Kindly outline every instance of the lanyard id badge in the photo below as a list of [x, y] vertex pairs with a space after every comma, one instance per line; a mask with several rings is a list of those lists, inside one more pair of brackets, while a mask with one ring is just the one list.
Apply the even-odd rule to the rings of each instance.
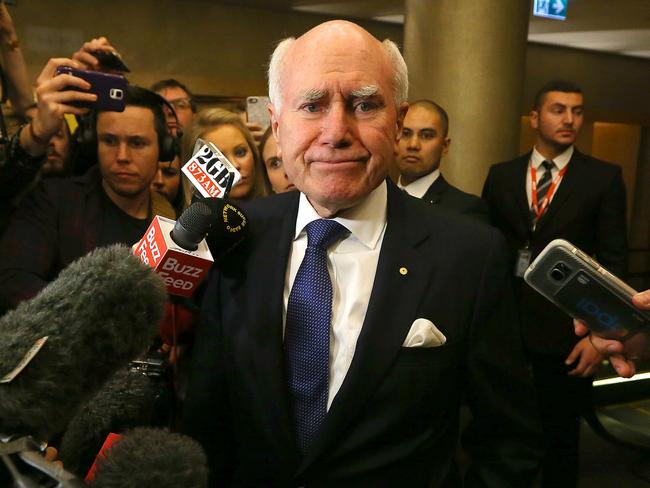
[[532, 256], [532, 251], [527, 244], [526, 247], [519, 249], [517, 253], [514, 271], [514, 276], [516, 277], [523, 278], [525, 272], [530, 264]]

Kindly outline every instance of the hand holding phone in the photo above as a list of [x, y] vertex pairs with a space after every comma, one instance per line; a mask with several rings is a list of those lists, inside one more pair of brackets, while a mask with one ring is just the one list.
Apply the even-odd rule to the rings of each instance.
[[81, 66], [76, 62], [69, 59], [51, 59], [44, 67], [36, 82], [37, 111], [27, 130], [21, 132], [21, 146], [32, 155], [42, 154], [42, 150], [52, 136], [60, 130], [64, 114], [82, 115], [87, 112], [88, 108], [79, 107], [78, 103], [94, 103], [97, 97], [94, 93], [88, 93], [91, 87], [89, 83], [83, 79], [75, 77], [63, 77], [55, 76], [57, 69], [64, 67]]
[[122, 112], [125, 108], [125, 100], [124, 100], [127, 83], [126, 79], [122, 76], [92, 71], [79, 70], [66, 66], [61, 66], [56, 69], [57, 74], [68, 74], [84, 80], [90, 85], [88, 91], [96, 95], [96, 99], [93, 103], [85, 102], [70, 102], [75, 106], [95, 109], [100, 110]]
[[604, 268], [592, 258], [565, 240], [557, 239], [548, 244], [526, 271], [523, 280], [572, 317], [585, 323], [595, 333], [607, 338], [621, 340], [631, 336], [643, 329], [650, 330], [650, 312], [638, 309], [634, 304], [632, 298], [637, 292]]

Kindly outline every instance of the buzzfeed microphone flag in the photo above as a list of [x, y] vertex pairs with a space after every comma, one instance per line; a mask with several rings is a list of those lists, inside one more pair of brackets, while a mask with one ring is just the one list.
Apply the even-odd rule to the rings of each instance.
[[194, 154], [187, 163], [183, 166], [182, 171], [203, 197], [210, 198], [223, 198], [230, 188], [238, 183], [241, 178], [241, 176], [237, 170], [219, 150], [214, 144], [198, 139], [195, 147]]
[[153, 268], [166, 284], [168, 293], [179, 296], [188, 297], [192, 295], [213, 263], [213, 259], [205, 239], [200, 242], [197, 249], [193, 251], [184, 249], [176, 244], [172, 239], [170, 234], [174, 226], [174, 221], [160, 216], [155, 216], [150, 225], [145, 235], [135, 247], [134, 252], [144, 263]]

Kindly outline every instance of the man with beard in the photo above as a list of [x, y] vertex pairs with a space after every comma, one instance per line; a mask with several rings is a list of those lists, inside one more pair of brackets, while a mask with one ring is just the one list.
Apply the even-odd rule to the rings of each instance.
[[483, 197], [490, 207], [492, 223], [503, 232], [509, 245], [512, 274], [522, 322], [522, 331], [528, 359], [532, 367], [546, 442], [542, 471], [542, 487], [568, 487], [577, 485], [580, 414], [590, 406], [592, 379], [603, 358], [587, 337], [579, 338], [574, 335], [571, 318], [523, 282], [522, 276], [528, 265], [550, 241], [560, 238], [566, 239], [587, 253], [596, 257], [602, 265], [620, 277], [624, 271], [626, 245], [626, 200], [621, 168], [580, 153], [573, 145], [583, 123], [583, 93], [577, 85], [565, 81], [551, 81], [538, 91], [530, 118], [531, 126], [536, 132], [536, 142], [532, 151], [513, 160], [493, 165], [490, 170], [483, 191]]

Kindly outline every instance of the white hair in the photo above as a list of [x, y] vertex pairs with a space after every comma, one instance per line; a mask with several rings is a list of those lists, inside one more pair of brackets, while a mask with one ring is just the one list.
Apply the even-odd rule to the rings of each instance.
[[276, 111], [280, 114], [282, 97], [281, 76], [281, 70], [287, 54], [297, 39], [290, 37], [281, 41], [276, 47], [271, 56], [268, 71], [268, 91], [270, 100]]
[[[278, 114], [281, 110], [282, 94], [282, 72], [286, 57], [296, 40], [293, 36], [283, 40], [277, 45], [270, 58], [268, 72], [268, 91], [270, 100]], [[393, 85], [393, 95], [395, 104], [398, 109], [401, 103], [406, 101], [408, 96], [408, 69], [401, 53], [397, 45], [389, 39], [385, 39], [381, 44], [394, 72]]]

